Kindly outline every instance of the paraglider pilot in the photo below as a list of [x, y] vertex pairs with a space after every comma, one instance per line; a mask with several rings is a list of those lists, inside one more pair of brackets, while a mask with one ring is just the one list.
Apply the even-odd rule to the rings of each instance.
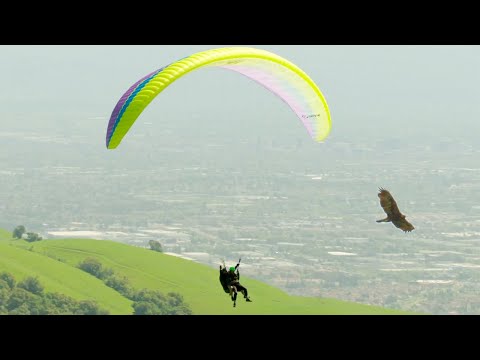
[[236, 302], [238, 291], [242, 293], [247, 303], [252, 301], [249, 297], [247, 288], [240, 284], [240, 276], [238, 268], [240, 265], [241, 257], [235, 267], [231, 266], [227, 272], [225, 264], [220, 265], [220, 274], [219, 278], [223, 288], [226, 293], [229, 293], [231, 298], [233, 302], [233, 307], [236, 307]]

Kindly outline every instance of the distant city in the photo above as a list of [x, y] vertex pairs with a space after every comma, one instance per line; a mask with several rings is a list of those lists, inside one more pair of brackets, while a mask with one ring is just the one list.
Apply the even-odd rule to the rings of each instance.
[[[241, 274], [280, 288], [292, 295], [329, 297], [392, 308], [438, 314], [480, 314], [478, 273], [480, 266], [480, 145], [463, 138], [405, 138], [404, 134], [380, 136], [364, 142], [334, 135], [322, 145], [314, 143], [302, 133], [270, 135], [265, 128], [256, 135], [231, 141], [226, 127], [205, 135], [201, 140], [195, 140], [195, 130], [183, 130], [181, 139], [169, 128], [131, 135], [123, 150], [108, 153], [84, 132], [75, 137], [31, 133], [21, 130], [0, 133], [0, 140], [17, 150], [13, 153], [0, 153], [0, 227], [12, 230], [20, 224], [48, 239], [61, 238], [85, 238], [108, 239], [145, 248], [152, 239], [160, 241], [164, 252], [215, 267], [223, 261], [233, 264], [242, 257]], [[385, 216], [377, 198], [378, 187], [387, 188], [394, 196], [401, 210], [416, 229], [407, 235], [389, 223], [375, 223]], [[37, 149], [34, 159], [25, 144], [35, 142]]]

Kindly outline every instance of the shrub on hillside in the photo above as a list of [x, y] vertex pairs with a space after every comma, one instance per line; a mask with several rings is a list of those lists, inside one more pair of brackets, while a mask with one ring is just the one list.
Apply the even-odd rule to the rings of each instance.
[[108, 311], [101, 309], [95, 301], [88, 300], [78, 301], [63, 294], [55, 293], [44, 293], [44, 288], [37, 278], [29, 276], [17, 284], [14, 278], [10, 273], [2, 272], [0, 282], [0, 314], [5, 315], [104, 315], [108, 314]]
[[163, 251], [161, 243], [155, 240], [150, 240], [149, 243], [150, 249], [154, 251], [160, 252], [164, 252]]
[[19, 225], [13, 230], [12, 237], [14, 238], [21, 239], [23, 235], [26, 231], [26, 229], [24, 225]]

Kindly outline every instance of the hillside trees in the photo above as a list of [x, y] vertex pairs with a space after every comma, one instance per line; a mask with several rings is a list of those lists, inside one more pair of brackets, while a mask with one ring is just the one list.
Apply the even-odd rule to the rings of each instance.
[[149, 243], [150, 249], [154, 251], [160, 252], [164, 252], [163, 251], [161, 243], [155, 240], [150, 240]]
[[15, 287], [16, 283], [14, 276], [7, 272], [3, 272], [1, 273], [0, 274], [0, 280], [2, 280], [6, 282], [10, 289], [12, 289]]
[[58, 293], [46, 293], [43, 286], [36, 277], [28, 276], [17, 284], [13, 275], [7, 272], [2, 272], [0, 275], [0, 315], [109, 315], [108, 311], [101, 309], [95, 301], [87, 300], [78, 301], [68, 296]]
[[137, 291], [132, 288], [127, 278], [115, 273], [112, 269], [106, 268], [95, 258], [88, 257], [78, 264], [79, 268], [87, 272], [101, 280], [108, 286], [112, 288], [127, 298], [133, 301], [134, 315], [191, 315], [192, 311], [187, 303], [185, 303], [182, 295], [174, 292], [170, 292], [166, 295], [157, 290], [143, 289]]
[[26, 238], [23, 236], [27, 242], [33, 242], [42, 240], [42, 237], [37, 234], [38, 233], [31, 232], [27, 232], [26, 234]]
[[33, 277], [29, 276], [30, 277], [27, 277], [22, 281], [18, 283], [17, 287], [22, 288], [31, 293], [36, 295], [40, 295], [43, 293], [44, 289], [43, 285], [40, 282], [37, 277]]
[[97, 259], [89, 257], [80, 263], [79, 263], [78, 267], [82, 270], [96, 277], [101, 279], [103, 278], [102, 269], [102, 265]]
[[12, 237], [16, 239], [24, 239], [29, 242], [33, 242], [42, 240], [42, 238], [38, 233], [32, 232], [27, 232], [25, 226], [23, 225], [18, 225], [13, 231], [12, 233]]
[[23, 235], [26, 231], [26, 229], [24, 225], [18, 225], [13, 231], [13, 235], [12, 233], [13, 238], [20, 239], [21, 239]]

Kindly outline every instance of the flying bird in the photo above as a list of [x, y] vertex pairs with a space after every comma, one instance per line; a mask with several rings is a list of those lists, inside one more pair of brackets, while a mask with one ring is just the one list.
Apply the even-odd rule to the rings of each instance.
[[386, 219], [376, 220], [376, 222], [391, 222], [398, 228], [406, 232], [410, 232], [415, 229], [413, 225], [406, 220], [406, 216], [401, 213], [398, 207], [396, 202], [390, 192], [382, 188], [379, 188], [378, 196], [380, 200], [380, 204], [383, 209], [387, 215]]

